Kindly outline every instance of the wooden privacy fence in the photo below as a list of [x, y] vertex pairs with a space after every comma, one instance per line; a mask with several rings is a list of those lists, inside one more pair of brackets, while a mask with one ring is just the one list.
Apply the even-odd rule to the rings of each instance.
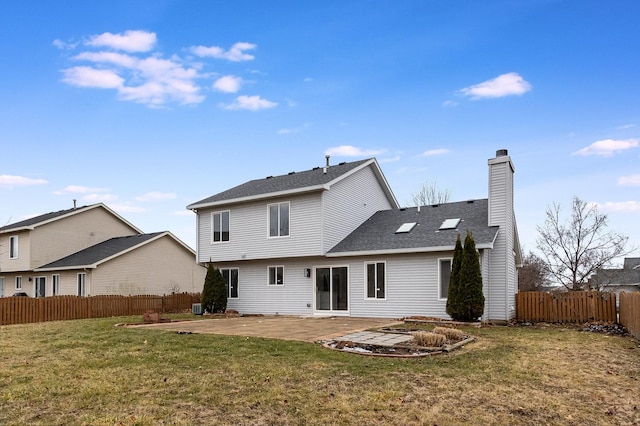
[[634, 336], [640, 340], [640, 292], [629, 293], [621, 291], [619, 299], [620, 323]]
[[115, 316], [142, 315], [149, 309], [161, 313], [183, 312], [187, 310], [191, 310], [192, 304], [200, 302], [200, 294], [181, 293], [162, 296], [147, 295], [133, 296], [119, 296], [115, 295], [86, 297], [72, 296], [60, 296], [40, 298], [14, 297], [0, 298], [0, 325], [19, 324], [49, 321], [108, 317]]
[[579, 323], [592, 321], [617, 322], [616, 293], [604, 293], [593, 291], [577, 291], [564, 293], [522, 292], [516, 294], [516, 317], [518, 321], [567, 323]]

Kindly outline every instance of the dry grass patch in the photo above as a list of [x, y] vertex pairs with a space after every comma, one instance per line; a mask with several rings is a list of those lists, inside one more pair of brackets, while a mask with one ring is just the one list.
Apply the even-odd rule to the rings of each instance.
[[458, 329], [445, 327], [436, 327], [433, 329], [433, 333], [444, 335], [447, 339], [453, 342], [459, 341], [464, 338], [464, 332]]
[[414, 341], [418, 346], [427, 347], [440, 347], [444, 345], [446, 340], [446, 336], [442, 334], [437, 334], [432, 332], [422, 331], [417, 331], [411, 333], [413, 337]]
[[422, 424], [627, 425], [640, 424], [637, 391], [640, 385], [640, 349], [637, 340], [554, 328], [544, 330], [520, 327], [491, 327], [467, 330], [479, 340], [450, 354], [411, 360], [365, 357], [324, 349], [315, 344], [254, 338], [207, 335], [184, 335], [156, 330], [115, 328], [114, 323], [133, 322], [133, 317], [44, 323], [0, 327], [0, 424], [67, 425], [247, 424], [256, 425], [281, 424]]

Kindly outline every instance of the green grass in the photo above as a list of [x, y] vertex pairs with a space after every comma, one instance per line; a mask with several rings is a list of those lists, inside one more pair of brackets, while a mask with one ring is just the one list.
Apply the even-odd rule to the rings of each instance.
[[477, 424], [640, 424], [638, 393], [640, 386], [640, 348], [636, 340], [554, 328], [494, 327], [465, 329], [479, 339], [453, 354], [415, 360], [367, 357], [323, 349], [317, 344], [254, 338], [207, 335], [184, 335], [156, 330], [113, 327], [118, 322], [137, 322], [139, 318], [130, 317], [57, 322], [0, 327], [0, 424], [53, 424], [142, 425], [171, 424]]

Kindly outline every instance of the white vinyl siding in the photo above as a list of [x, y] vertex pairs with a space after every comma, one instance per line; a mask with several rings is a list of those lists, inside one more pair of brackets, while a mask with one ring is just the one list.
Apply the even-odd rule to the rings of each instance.
[[362, 169], [355, 173], [332, 185], [330, 190], [324, 193], [322, 214], [323, 220], [323, 253], [327, 252], [375, 213], [380, 210], [386, 210], [392, 207], [370, 166]]
[[[289, 197], [285, 200], [266, 200], [227, 206], [230, 211], [230, 228], [233, 232], [233, 237], [226, 244], [209, 244], [211, 232], [210, 211], [198, 210], [198, 262], [205, 263], [211, 260], [215, 263], [227, 261], [310, 256], [321, 254], [322, 225], [320, 212], [321, 208], [320, 202], [321, 198], [319, 191], [294, 197]], [[275, 201], [289, 202], [289, 238], [268, 238], [268, 205]]]

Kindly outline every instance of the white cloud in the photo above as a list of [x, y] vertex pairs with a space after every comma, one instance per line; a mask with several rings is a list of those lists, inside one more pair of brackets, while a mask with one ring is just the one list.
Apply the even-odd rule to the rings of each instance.
[[95, 187], [95, 188], [77, 185], [70, 185], [59, 191], [54, 192], [55, 195], [74, 194], [100, 193], [106, 192], [109, 190], [106, 188], [101, 188]]
[[118, 50], [122, 50], [130, 52], [146, 52], [152, 50], [156, 43], [157, 40], [156, 33], [138, 30], [128, 30], [123, 33], [115, 34], [108, 32], [98, 35], [91, 36], [85, 43], [86, 45], [94, 47], [106, 47]]
[[235, 62], [254, 60], [255, 56], [244, 52], [247, 50], [252, 50], [258, 47], [254, 44], [245, 42], [237, 42], [230, 49], [225, 51], [222, 47], [214, 46], [209, 47], [203, 46], [191, 46], [190, 51], [198, 57], [212, 57], [218, 59], [223, 59]]
[[69, 50], [74, 49], [77, 45], [78, 43], [65, 42], [59, 39], [55, 39], [52, 43], [56, 48], [63, 50]]
[[174, 199], [176, 198], [176, 193], [150, 192], [142, 195], [135, 198], [136, 200], [141, 202], [158, 201]]
[[276, 107], [279, 103], [274, 102], [264, 99], [259, 96], [243, 96], [236, 97], [236, 101], [231, 104], [226, 105], [222, 104], [221, 106], [225, 109], [232, 110], [248, 110], [255, 111], [263, 109], [267, 109]]
[[623, 176], [618, 179], [618, 185], [627, 186], [640, 186], [640, 174], [635, 174], [633, 175]]
[[443, 102], [442, 106], [445, 107], [454, 107], [458, 105], [460, 103], [451, 100], [447, 100]]
[[372, 156], [378, 155], [386, 152], [386, 150], [378, 149], [364, 149], [352, 146], [346, 145], [341, 146], [329, 148], [325, 151], [325, 155], [332, 155], [349, 157]]
[[0, 187], [3, 187], [11, 189], [14, 187], [19, 187], [46, 184], [49, 182], [43, 179], [37, 179], [20, 176], [10, 175], [0, 175]]
[[401, 157], [400, 155], [397, 155], [393, 157], [383, 158], [378, 161], [381, 163], [391, 163], [395, 162], [400, 161]]
[[640, 212], [640, 202], [636, 201], [628, 201], [624, 202], [619, 202], [591, 203], [597, 206], [599, 211], [606, 213], [610, 212], [623, 213], [631, 213]]
[[99, 202], [105, 203], [118, 200], [118, 196], [117, 196], [113, 194], [91, 193], [93, 194], [89, 194], [82, 196], [82, 200], [92, 203], [101, 203]]
[[448, 149], [440, 148], [438, 149], [436, 149], [428, 150], [422, 153], [421, 156], [426, 157], [431, 156], [442, 155], [446, 154], [450, 152]]
[[243, 82], [242, 78], [231, 75], [227, 75], [220, 78], [213, 83], [213, 88], [219, 91], [226, 93], [236, 93], [240, 88]]
[[638, 147], [640, 146], [640, 140], [638, 139], [617, 140], [609, 139], [594, 142], [592, 144], [573, 153], [573, 155], [587, 156], [592, 155], [598, 155], [606, 157], [609, 157], [619, 152]]
[[143, 207], [137, 206], [127, 203], [123, 203], [121, 204], [110, 204], [109, 207], [115, 211], [119, 213], [145, 213], [149, 211], [149, 210]]
[[459, 93], [472, 99], [496, 98], [513, 95], [521, 95], [531, 90], [532, 86], [521, 76], [517, 73], [511, 72], [499, 76], [481, 83], [460, 89]]
[[628, 124], [624, 125], [618, 126], [618, 129], [627, 129], [635, 127], [635, 124]]
[[302, 131], [311, 126], [311, 124], [309, 123], [304, 123], [303, 125], [296, 128], [287, 128], [281, 129], [277, 131], [277, 134], [289, 134], [298, 133]]
[[82, 52], [74, 57], [72, 59], [100, 63], [108, 63], [119, 66], [132, 69], [135, 68], [138, 62], [138, 58], [128, 54], [100, 51], [102, 52]]
[[63, 71], [64, 75], [63, 81], [71, 85], [82, 87], [89, 87], [109, 89], [122, 87], [124, 80], [115, 71], [104, 69], [99, 69], [83, 66], [78, 66], [67, 69]]

